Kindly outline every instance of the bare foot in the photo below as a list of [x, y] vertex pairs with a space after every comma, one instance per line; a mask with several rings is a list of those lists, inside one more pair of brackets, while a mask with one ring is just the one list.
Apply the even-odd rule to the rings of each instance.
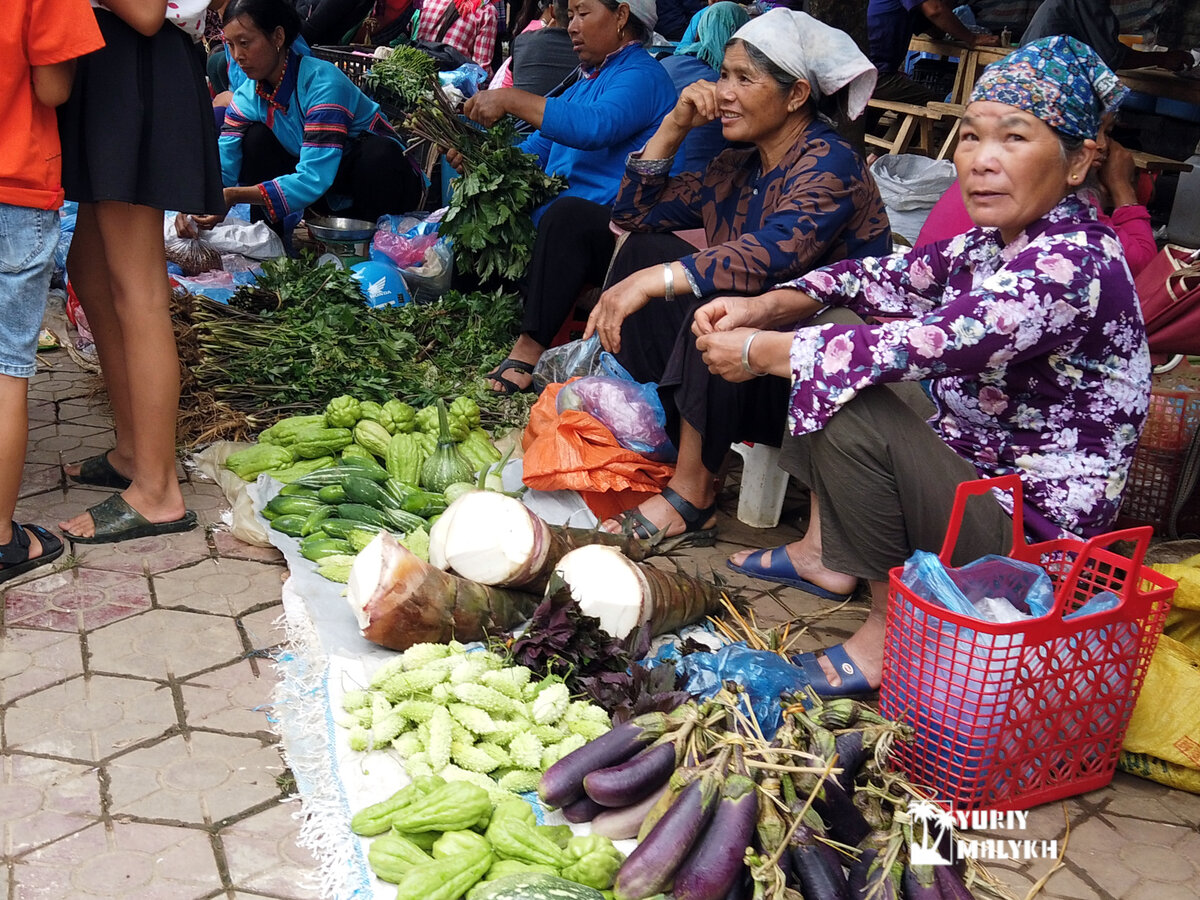
[[[666, 529], [664, 537], [674, 537], [686, 532], [686, 524], [676, 509], [660, 494], [656, 494], [644, 501], [637, 508], [653, 525], [657, 530]], [[623, 533], [623, 524], [616, 518], [610, 518], [601, 523], [601, 529], [607, 532], [616, 534]], [[689, 497], [684, 497], [701, 511], [715, 503], [715, 495], [704, 498], [699, 503]], [[702, 525], [702, 529], [710, 529], [716, 526], [716, 518], [715, 513]]]
[[[785, 550], [790, 561], [798, 576], [812, 584], [839, 595], [853, 593], [857, 586], [859, 580], [854, 576], [832, 571], [823, 565], [818, 552], [815, 552], [804, 540], [787, 544]], [[743, 550], [732, 555], [729, 561], [735, 565], [742, 565], [755, 550]], [[764, 566], [770, 566], [778, 549], [773, 549], [766, 554], [763, 559]]]
[[[168, 498], [154, 499], [139, 491], [136, 485], [120, 493], [129, 505], [150, 522], [157, 523], [174, 522], [186, 514], [186, 507], [181, 493], [177, 490]], [[95, 524], [90, 513], [87, 510], [69, 520], [59, 523], [59, 528], [64, 532], [80, 537], [92, 537], [95, 533]]]

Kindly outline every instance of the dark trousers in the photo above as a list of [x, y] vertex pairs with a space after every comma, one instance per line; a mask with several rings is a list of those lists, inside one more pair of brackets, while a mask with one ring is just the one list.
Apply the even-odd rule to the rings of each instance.
[[351, 31], [356, 30], [366, 16], [370, 13], [374, 0], [321, 0], [312, 10], [309, 16], [302, 24], [301, 33], [310, 46], [344, 44], [344, 39]]
[[[382, 215], [408, 212], [420, 205], [422, 185], [421, 179], [397, 142], [377, 134], [364, 134], [346, 144], [335, 180], [327, 193], [351, 198], [351, 206], [333, 210], [324, 196], [311, 206], [320, 215], [336, 215], [375, 222]], [[254, 123], [247, 128], [242, 140], [243, 160], [239, 180], [242, 185], [255, 185], [295, 172], [299, 159], [288, 152], [264, 123]], [[265, 217], [261, 207], [252, 205], [252, 220], [259, 221]]]
[[[783, 439], [779, 465], [809, 488], [818, 499], [823, 563], [831, 570], [874, 581], [887, 581], [889, 569], [902, 565], [916, 549], [939, 552], [945, 537], [957, 484], [978, 478], [974, 465], [951, 449], [917, 411], [930, 406], [916, 384], [904, 383], [866, 388], [845, 405], [818, 432]], [[1012, 520], [991, 493], [969, 498], [952, 561], [957, 566], [988, 554], [1007, 554], [1011, 544]], [[842, 310], [831, 310], [815, 318], [823, 322], [829, 312], [853, 316]]]
[[[539, 223], [528, 279], [521, 329], [544, 347], [549, 347], [561, 329], [582, 291], [589, 286], [608, 287], [642, 268], [678, 259], [695, 251], [694, 247], [673, 234], [628, 233], [614, 257], [617, 239], [609, 227], [611, 208], [575, 197], [563, 197], [548, 207]], [[670, 304], [655, 300], [623, 323], [620, 362], [641, 382], [659, 381], [687, 309], [687, 288], [679, 301]]]

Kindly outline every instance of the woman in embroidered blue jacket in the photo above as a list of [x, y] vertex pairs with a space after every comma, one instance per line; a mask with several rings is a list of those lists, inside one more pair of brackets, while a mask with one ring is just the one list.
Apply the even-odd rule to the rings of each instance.
[[[292, 46], [300, 30], [300, 18], [286, 0], [231, 0], [222, 18], [227, 48], [248, 79], [234, 91], [219, 141], [226, 204], [251, 203], [253, 219], [279, 223], [291, 216], [297, 218], [309, 207], [322, 214], [373, 220], [386, 213], [402, 213], [420, 204], [421, 178], [404, 154], [403, 145], [374, 102], [361, 92], [337, 67], [325, 61], [298, 54]], [[220, 217], [196, 217], [199, 227], [211, 227]], [[195, 233], [188, 222], [179, 222], [179, 231]]]

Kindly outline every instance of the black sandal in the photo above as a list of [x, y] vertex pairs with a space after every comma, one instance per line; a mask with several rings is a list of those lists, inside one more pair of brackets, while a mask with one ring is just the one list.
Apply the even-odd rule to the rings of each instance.
[[520, 387], [502, 375], [505, 371], [512, 370], [532, 376], [534, 369], [532, 364], [509, 357], [505, 359], [491, 372], [483, 377], [494, 381], [501, 385], [501, 390], [496, 392], [508, 395], [523, 393], [534, 393], [534, 388], [532, 382], [528, 386]]
[[116, 470], [112, 465], [108, 457], [110, 451], [106, 451], [86, 459], [80, 463], [80, 472], [76, 475], [67, 475], [72, 481], [81, 484], [112, 488], [123, 490], [131, 486], [131, 481]]
[[[31, 524], [19, 525], [13, 520], [12, 525], [12, 537], [8, 543], [0, 546], [0, 584], [39, 567], [50, 564], [60, 557], [64, 551], [64, 545], [59, 538], [41, 526]], [[31, 559], [28, 554], [31, 544], [28, 532], [31, 531], [36, 535], [41, 545], [42, 554]]]
[[[716, 513], [716, 502], [701, 510], [669, 487], [664, 487], [660, 495], [677, 511], [686, 526], [682, 533], [661, 538], [665, 542], [669, 542], [672, 549], [688, 547], [709, 547], [716, 543], [717, 527], [704, 528], [705, 523]], [[629, 533], [640, 540], [654, 540], [662, 530], [636, 507], [621, 513], [613, 518], [621, 525], [623, 533]]]

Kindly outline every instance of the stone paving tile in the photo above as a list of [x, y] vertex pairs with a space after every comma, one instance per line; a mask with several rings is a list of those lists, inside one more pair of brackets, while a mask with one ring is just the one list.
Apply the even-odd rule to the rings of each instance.
[[26, 463], [23, 468], [21, 484], [18, 493], [19, 499], [61, 488], [64, 477], [61, 468], [58, 464], [34, 463]]
[[182, 679], [202, 670], [240, 658], [245, 653], [235, 622], [225, 617], [171, 610], [151, 610], [135, 618], [119, 622], [90, 634], [88, 639], [92, 671], [118, 673], [147, 678], [164, 679], [172, 676]]
[[96, 897], [118, 900], [191, 900], [218, 896], [222, 884], [210, 835], [196, 829], [115, 820], [111, 825], [96, 825], [27, 855], [13, 870], [17, 900], [91, 900]]
[[1095, 817], [1072, 829], [1067, 855], [1072, 865], [1078, 871], [1086, 874], [1086, 879], [1103, 886], [1114, 897], [1125, 897], [1142, 877], [1115, 854], [1122, 841], [1119, 831], [1101, 817]]
[[250, 561], [209, 559], [194, 566], [156, 577], [154, 583], [158, 606], [166, 608], [183, 608], [223, 615], [236, 616], [274, 600], [279, 591], [280, 567]]
[[122, 573], [83, 568], [75, 568], [40, 577], [8, 590], [4, 595], [6, 625], [42, 628], [60, 631], [85, 631], [94, 629], [149, 609], [151, 605], [149, 587], [144, 577]]
[[1200, 821], [1200, 796], [1181, 791], [1118, 771], [1112, 785], [1120, 790], [1106, 792], [1103, 808], [1106, 814], [1184, 825], [1194, 825]]
[[145, 680], [100, 675], [87, 678], [77, 678], [22, 698], [6, 710], [4, 716], [5, 750], [47, 755], [67, 759], [101, 761], [144, 741], [159, 737], [181, 726], [171, 691], [164, 686]]
[[112, 417], [106, 401], [102, 395], [92, 398], [84, 397], [61, 400], [57, 405], [58, 421], [73, 422], [90, 417], [95, 417], [104, 423], [111, 431], [112, 425]]
[[285, 560], [283, 554], [273, 546], [267, 547], [259, 547], [248, 544], [235, 537], [225, 528], [217, 527], [210, 533], [219, 558], [242, 559], [256, 562], [281, 563]]
[[101, 544], [73, 544], [81, 566], [93, 569], [137, 574], [166, 572], [194, 564], [209, 557], [210, 553], [204, 529], [199, 526], [187, 532], [154, 536], [132, 540]]
[[[18, 504], [16, 518], [21, 521], [31, 520], [49, 522], [56, 531], [58, 522], [68, 520], [89, 507], [106, 499], [113, 491], [109, 489], [87, 486], [82, 486], [67, 482], [65, 491], [53, 491], [36, 495], [21, 499]], [[50, 462], [57, 466], [60, 462], [56, 459]]]
[[111, 447], [111, 433], [108, 428], [72, 423], [60, 423], [31, 428], [29, 435], [29, 445], [26, 460], [38, 463], [53, 463], [74, 461]]
[[12, 857], [77, 831], [97, 821], [101, 813], [100, 783], [98, 770], [94, 767], [16, 754], [4, 758], [0, 765], [0, 855]]
[[282, 603], [279, 602], [269, 608], [241, 617], [239, 621], [252, 648], [257, 651], [270, 650], [283, 644], [286, 639], [286, 629], [282, 620], [283, 612]]
[[318, 887], [318, 863], [310, 852], [298, 846], [297, 841], [301, 824], [293, 817], [301, 811], [299, 801], [279, 804], [222, 829], [220, 833], [223, 842], [231, 882], [237, 888], [265, 895], [293, 900], [314, 900], [321, 897]]
[[258, 739], [193, 731], [123, 755], [107, 764], [111, 814], [206, 826], [237, 816], [278, 796], [280, 791], [275, 778], [285, 770], [277, 748]]
[[37, 401], [30, 401], [28, 405], [28, 420], [30, 428], [36, 428], [45, 424], [52, 424], [58, 420], [58, 416], [55, 402], [48, 400], [41, 400]]
[[270, 732], [271, 696], [276, 680], [268, 660], [244, 661], [196, 676], [180, 686], [188, 727], [216, 730], [228, 733], [261, 734]]
[[0, 704], [8, 704], [28, 694], [58, 682], [83, 674], [82, 650], [79, 635], [17, 628], [6, 628], [0, 641]]
[[214, 525], [222, 523], [223, 513], [230, 507], [219, 485], [210, 481], [187, 481], [181, 486], [187, 507], [195, 511], [201, 525]]

